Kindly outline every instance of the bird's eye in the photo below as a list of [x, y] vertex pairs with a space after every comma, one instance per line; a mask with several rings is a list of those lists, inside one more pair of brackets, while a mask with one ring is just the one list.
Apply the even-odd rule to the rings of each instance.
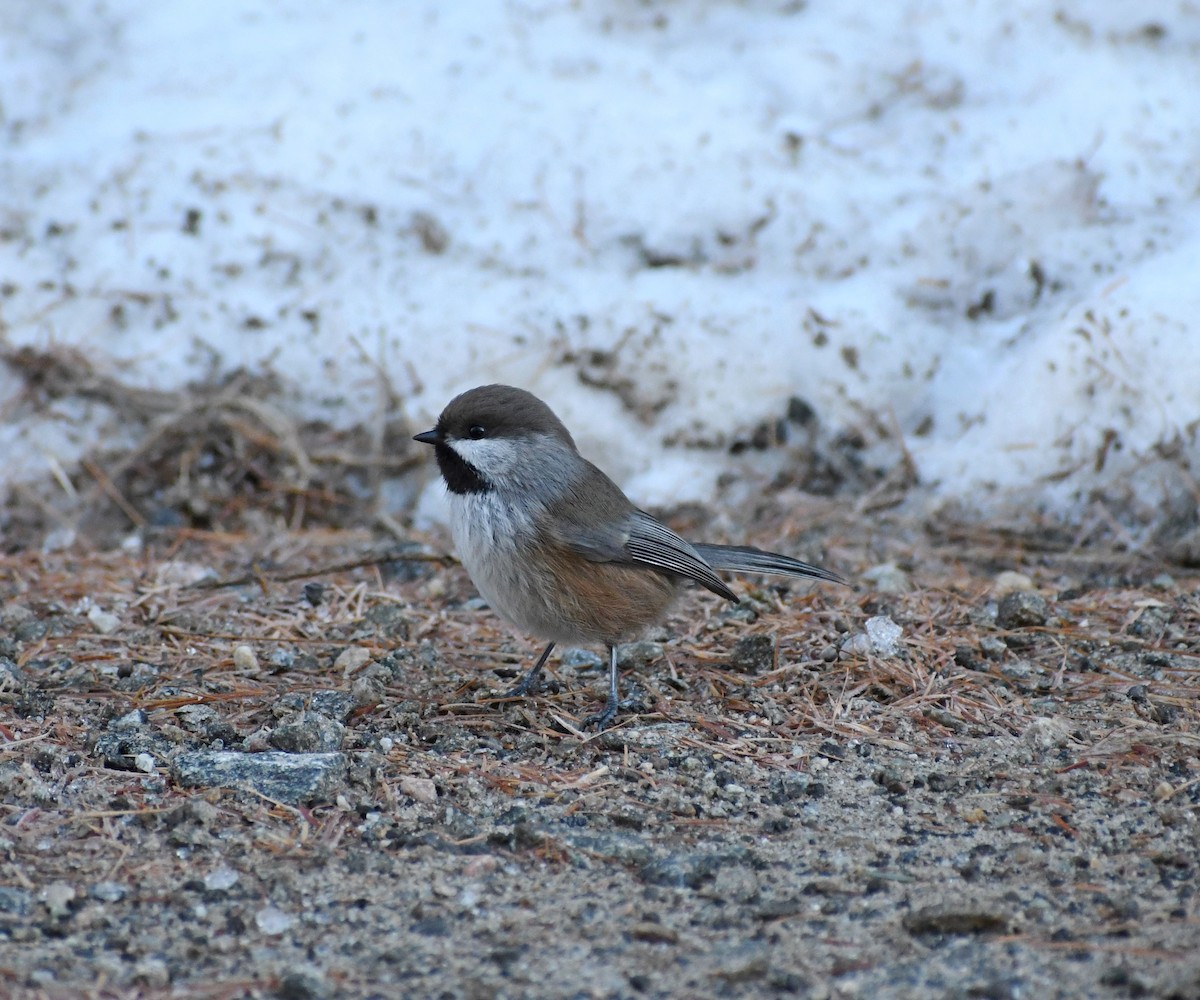
[[486, 437], [487, 433], [486, 428], [478, 424], [473, 424], [468, 429], [468, 437], [473, 440], [478, 440]]

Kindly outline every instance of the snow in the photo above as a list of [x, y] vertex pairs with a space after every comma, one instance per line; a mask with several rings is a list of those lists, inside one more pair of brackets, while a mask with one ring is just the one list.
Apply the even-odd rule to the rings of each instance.
[[[456, 391], [491, 380], [521, 384], [549, 400], [591, 456], [644, 504], [707, 497], [732, 462], [728, 447], [802, 398], [829, 432], [857, 429], [882, 465], [906, 449], [935, 497], [981, 505], [1010, 496], [1065, 514], [1092, 491], [1132, 483], [1151, 498], [1200, 455], [1200, 71], [1200, 7], [1193, 0], [905, 1], [869, 7], [770, 0], [386, 2], [74, 2], [10, 0], [0, 14], [0, 346], [74, 349], [100, 372], [163, 390], [238, 367], [275, 370], [290, 388], [297, 413], [344, 425], [370, 419], [394, 397], [419, 431]], [[106, 406], [77, 399], [32, 406], [16, 373], [0, 365], [0, 485], [68, 468], [87, 447], [121, 443], [128, 430]], [[772, 456], [749, 456], [738, 469], [769, 468]]]

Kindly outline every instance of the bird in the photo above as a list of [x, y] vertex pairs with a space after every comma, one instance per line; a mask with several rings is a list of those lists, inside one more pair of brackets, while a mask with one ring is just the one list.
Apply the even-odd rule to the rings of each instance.
[[633, 503], [609, 476], [579, 453], [572, 435], [548, 405], [528, 390], [494, 383], [467, 390], [447, 403], [433, 428], [415, 435], [413, 440], [432, 446], [448, 497], [451, 531], [461, 561], [489, 608], [517, 628], [548, 642], [535, 664], [506, 696], [521, 696], [537, 691], [548, 658], [556, 645], [603, 645], [609, 654], [608, 691], [604, 707], [583, 722], [606, 730], [618, 714], [618, 648], [663, 620], [685, 582], [690, 581], [733, 603], [739, 600], [717, 571], [773, 575], [845, 583], [838, 575], [821, 567], [753, 547], [690, 542]]

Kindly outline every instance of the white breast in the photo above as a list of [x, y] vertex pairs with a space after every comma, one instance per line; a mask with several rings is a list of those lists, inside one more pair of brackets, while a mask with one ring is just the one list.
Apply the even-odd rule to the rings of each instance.
[[494, 492], [450, 495], [451, 528], [459, 556], [480, 593], [494, 611], [521, 629], [543, 638], [564, 642], [578, 641], [579, 636], [561, 623], [546, 583], [529, 563], [526, 554], [534, 528], [532, 517], [505, 502]]

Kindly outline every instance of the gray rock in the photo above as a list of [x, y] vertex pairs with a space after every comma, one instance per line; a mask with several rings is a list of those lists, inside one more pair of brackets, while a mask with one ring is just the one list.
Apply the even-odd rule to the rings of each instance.
[[643, 668], [647, 665], [661, 659], [664, 651], [663, 646], [659, 643], [646, 640], [636, 642], [623, 645], [618, 649], [618, 667], [623, 670]]
[[400, 607], [393, 603], [383, 603], [370, 608], [364, 617], [364, 621], [374, 626], [374, 632], [379, 635], [390, 639], [405, 640], [409, 638], [411, 622]]
[[271, 730], [266, 737], [266, 742], [276, 749], [294, 753], [337, 751], [341, 749], [345, 735], [345, 725], [318, 712], [302, 712], [286, 720]]
[[322, 800], [332, 800], [345, 785], [348, 761], [344, 753], [300, 753], [270, 752], [253, 754], [230, 751], [201, 751], [179, 754], [172, 763], [172, 776], [182, 785], [192, 787], [225, 787], [251, 790], [271, 799], [293, 805]]
[[730, 655], [730, 665], [733, 669], [753, 673], [765, 672], [774, 666], [777, 654], [777, 638], [774, 632], [742, 636], [735, 642]]
[[1047, 603], [1041, 595], [1032, 591], [1015, 591], [1006, 595], [1000, 602], [997, 613], [997, 626], [1007, 629], [1039, 626], [1045, 624], [1049, 614]]

